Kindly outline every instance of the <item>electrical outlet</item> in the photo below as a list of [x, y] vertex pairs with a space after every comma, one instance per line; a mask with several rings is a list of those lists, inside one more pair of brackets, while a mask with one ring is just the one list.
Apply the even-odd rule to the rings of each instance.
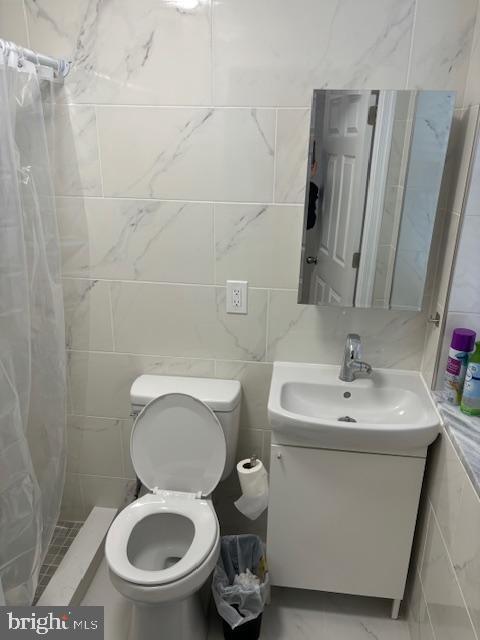
[[228, 280], [226, 283], [226, 309], [227, 313], [247, 314], [248, 281], [244, 281]]

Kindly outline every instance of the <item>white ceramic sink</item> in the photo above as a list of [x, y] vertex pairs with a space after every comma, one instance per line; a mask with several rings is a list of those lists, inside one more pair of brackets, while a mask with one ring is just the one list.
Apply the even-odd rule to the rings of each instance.
[[388, 369], [374, 369], [371, 376], [358, 378], [353, 382], [344, 382], [338, 379], [340, 366], [275, 362], [274, 366], [268, 405], [268, 412], [275, 438], [279, 443], [350, 450], [404, 452], [424, 450], [438, 436], [441, 420], [424, 381], [419, 372]]

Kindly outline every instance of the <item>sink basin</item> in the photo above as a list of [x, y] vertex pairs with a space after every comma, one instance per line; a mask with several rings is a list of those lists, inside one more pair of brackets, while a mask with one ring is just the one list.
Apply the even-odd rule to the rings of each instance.
[[418, 372], [388, 369], [374, 369], [371, 376], [359, 378], [353, 382], [342, 382], [338, 377], [340, 366], [275, 362], [268, 404], [268, 412], [275, 438], [278, 443], [338, 449], [403, 453], [415, 455], [424, 454], [427, 446], [438, 436], [441, 421], [424, 380]]

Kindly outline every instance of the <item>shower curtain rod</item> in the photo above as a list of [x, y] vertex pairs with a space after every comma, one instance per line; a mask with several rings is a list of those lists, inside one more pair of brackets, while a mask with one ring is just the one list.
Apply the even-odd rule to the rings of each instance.
[[64, 78], [69, 72], [71, 63], [63, 59], [59, 59], [43, 55], [24, 47], [19, 46], [12, 42], [4, 40], [0, 38], [0, 51], [5, 53], [11, 50], [16, 51], [21, 57], [38, 65], [52, 68]]

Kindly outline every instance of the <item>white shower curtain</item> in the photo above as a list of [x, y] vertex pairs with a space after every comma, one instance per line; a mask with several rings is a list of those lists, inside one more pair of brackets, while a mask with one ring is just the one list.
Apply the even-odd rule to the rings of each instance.
[[66, 402], [64, 327], [59, 248], [54, 199], [39, 78], [34, 64], [18, 59], [17, 52], [0, 53], [0, 577], [7, 605], [30, 604], [33, 599], [40, 569], [58, 517], [64, 482], [65, 464], [65, 424]]

